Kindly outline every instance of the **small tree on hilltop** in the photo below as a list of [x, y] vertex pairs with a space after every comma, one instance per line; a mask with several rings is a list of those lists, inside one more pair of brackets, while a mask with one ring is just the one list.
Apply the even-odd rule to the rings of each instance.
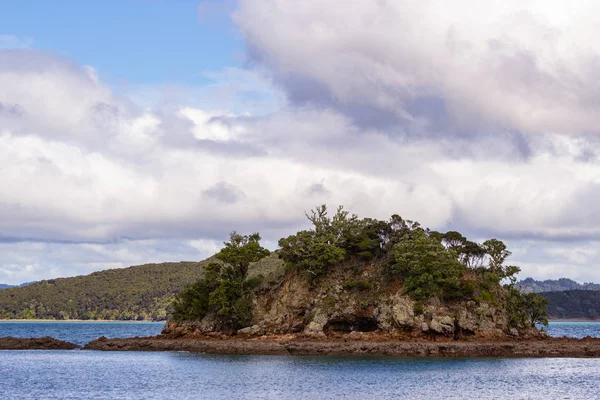
[[256, 262], [270, 254], [269, 250], [260, 245], [261, 236], [257, 233], [243, 236], [234, 231], [230, 235], [230, 240], [224, 243], [225, 247], [220, 250], [216, 255], [218, 259], [229, 265], [233, 268], [234, 275], [241, 283], [245, 280], [248, 272], [248, 268], [251, 263]]
[[244, 289], [250, 264], [268, 256], [271, 252], [260, 245], [261, 236], [257, 233], [250, 235], [239, 235], [235, 231], [230, 234], [230, 240], [224, 243], [224, 247], [215, 256], [226, 265], [219, 263], [212, 263], [207, 266], [201, 279], [178, 294], [173, 304], [174, 308], [173, 318], [177, 320], [201, 320], [208, 315], [214, 315], [215, 319], [222, 328], [234, 330], [244, 326], [250, 322], [251, 317], [248, 297]]

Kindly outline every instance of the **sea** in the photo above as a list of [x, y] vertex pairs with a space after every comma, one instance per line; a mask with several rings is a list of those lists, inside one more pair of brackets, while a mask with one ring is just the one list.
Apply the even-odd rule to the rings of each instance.
[[[104, 352], [77, 350], [42, 351], [26, 350], [22, 351], [0, 351], [0, 399], [438, 399], [600, 399], [600, 359], [545, 358], [541, 359], [476, 358], [347, 357], [253, 356], [237, 356], [197, 354], [182, 352]], [[163, 323], [127, 322], [10, 322], [0, 322], [0, 336], [29, 337], [50, 336], [82, 345], [98, 337], [133, 337], [159, 334]], [[551, 336], [600, 337], [600, 322], [551, 322], [547, 330]]]

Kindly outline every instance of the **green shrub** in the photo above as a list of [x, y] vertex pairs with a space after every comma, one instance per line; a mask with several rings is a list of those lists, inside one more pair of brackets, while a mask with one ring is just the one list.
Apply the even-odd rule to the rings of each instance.
[[419, 315], [423, 315], [425, 312], [425, 308], [423, 304], [424, 303], [417, 301], [419, 302], [415, 302], [414, 307], [413, 305], [414, 314], [418, 316]]
[[426, 232], [421, 229], [417, 229], [409, 236], [395, 245], [392, 249], [387, 269], [390, 275], [401, 278], [405, 289], [412, 298], [423, 301], [435, 296], [443, 300], [459, 299], [471, 297], [470, 287], [466, 286], [462, 280], [466, 267], [458, 261], [454, 252], [445, 248], [440, 242], [427, 236]]

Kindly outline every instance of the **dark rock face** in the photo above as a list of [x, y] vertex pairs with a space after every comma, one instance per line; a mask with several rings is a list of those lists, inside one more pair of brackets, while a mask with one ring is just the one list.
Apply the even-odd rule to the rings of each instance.
[[75, 344], [55, 339], [51, 337], [31, 338], [23, 338], [5, 337], [0, 339], [0, 350], [69, 350], [79, 348], [79, 346]]

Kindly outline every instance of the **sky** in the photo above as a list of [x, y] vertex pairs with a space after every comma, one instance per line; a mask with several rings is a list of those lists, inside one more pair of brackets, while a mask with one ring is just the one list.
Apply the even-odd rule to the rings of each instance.
[[0, 283], [14, 284], [153, 262], [203, 259], [215, 253], [232, 230], [244, 233], [260, 232], [267, 246], [274, 250], [278, 239], [308, 226], [304, 212], [320, 204], [341, 205], [360, 216], [384, 219], [395, 213], [435, 230], [458, 230], [476, 242], [495, 237], [506, 242], [513, 253], [509, 261], [522, 267], [521, 278], [551, 279], [565, 276], [580, 281], [600, 281], [600, 158], [600, 41], [600, 5], [593, 1], [523, 0], [490, 1], [472, 0], [419, 0], [395, 1], [179, 0], [67, 1], [23, 1], [0, 4]]

